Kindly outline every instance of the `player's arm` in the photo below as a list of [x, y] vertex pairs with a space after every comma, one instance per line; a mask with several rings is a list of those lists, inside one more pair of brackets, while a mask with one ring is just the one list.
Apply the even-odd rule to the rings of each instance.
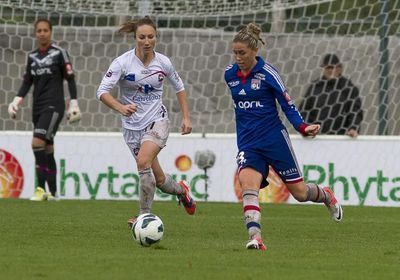
[[77, 96], [77, 88], [75, 80], [75, 77], [71, 62], [68, 54], [65, 50], [61, 50], [62, 54], [62, 62], [63, 74], [64, 78], [67, 82], [70, 96], [70, 101], [68, 107], [67, 114], [67, 118], [70, 124], [80, 121], [81, 117], [81, 113], [80, 109], [78, 105]]
[[189, 108], [187, 100], [187, 94], [185, 90], [184, 90], [177, 92], [178, 103], [179, 102], [182, 114], [182, 122], [181, 133], [182, 135], [191, 133], [192, 129], [192, 127], [189, 114]]
[[133, 103], [131, 104], [123, 104], [113, 97], [110, 92], [104, 92], [100, 95], [99, 99], [106, 105], [110, 108], [118, 112], [122, 115], [126, 117], [128, 117], [135, 113], [137, 109], [137, 105]]
[[17, 94], [9, 105], [8, 108], [8, 112], [11, 118], [15, 119], [20, 104], [22, 104], [24, 98], [27, 94], [28, 93], [33, 82], [33, 78], [31, 74], [31, 66], [30, 68], [31, 62], [29, 56], [28, 57], [26, 71], [24, 75], [22, 84]]
[[176, 91], [177, 96], [180, 106], [182, 114], [182, 120], [181, 133], [182, 135], [191, 133], [192, 129], [192, 125], [190, 119], [189, 112], [189, 108], [187, 100], [187, 94], [184, 88], [183, 82], [179, 75], [174, 68], [172, 64], [169, 60], [167, 60], [165, 65], [167, 77]]
[[137, 105], [133, 103], [129, 104], [123, 104], [113, 97], [110, 92], [115, 86], [120, 79], [123, 72], [122, 67], [118, 61], [118, 59], [115, 59], [110, 66], [103, 78], [100, 84], [96, 94], [97, 98], [110, 108], [116, 111], [122, 115], [128, 117], [132, 115], [137, 109]]
[[267, 80], [274, 90], [275, 96], [283, 111], [290, 122], [296, 130], [304, 136], [315, 137], [318, 133], [320, 129], [320, 124], [314, 124], [308, 125], [310, 124], [305, 123], [300, 113], [291, 98], [282, 80], [277, 72], [275, 72], [273, 68], [271, 71], [275, 75], [269, 75]]

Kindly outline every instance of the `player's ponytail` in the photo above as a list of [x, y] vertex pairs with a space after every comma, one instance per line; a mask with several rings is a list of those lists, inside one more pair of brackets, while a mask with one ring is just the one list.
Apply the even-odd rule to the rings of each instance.
[[149, 16], [146, 16], [137, 20], [129, 20], [122, 24], [119, 30], [118, 29], [118, 33], [122, 34], [126, 34], [133, 33], [134, 37], [136, 37], [136, 32], [138, 27], [144, 25], [148, 25], [153, 27], [156, 32], [157, 30], [156, 26], [154, 22]]
[[242, 42], [247, 44], [249, 48], [254, 49], [252, 50], [257, 50], [261, 47], [260, 44], [265, 45], [265, 43], [260, 36], [261, 32], [261, 28], [254, 23], [249, 23], [248, 25], [240, 30], [235, 37], [234, 36], [233, 42]]

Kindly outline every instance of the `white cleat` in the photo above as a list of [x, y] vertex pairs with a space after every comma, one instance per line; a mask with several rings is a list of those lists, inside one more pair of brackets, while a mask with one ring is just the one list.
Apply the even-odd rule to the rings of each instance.
[[333, 191], [328, 187], [326, 187], [322, 189], [327, 192], [330, 196], [331, 200], [330, 204], [325, 204], [327, 207], [331, 215], [331, 217], [334, 221], [339, 222], [343, 219], [343, 210], [341, 206], [334, 195]]
[[264, 244], [261, 238], [255, 238], [251, 240], [246, 244], [246, 248], [249, 249], [260, 250], [265, 251], [267, 248]]

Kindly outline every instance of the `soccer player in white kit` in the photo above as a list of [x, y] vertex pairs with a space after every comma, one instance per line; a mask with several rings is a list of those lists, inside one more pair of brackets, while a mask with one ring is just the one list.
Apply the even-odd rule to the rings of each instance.
[[[136, 47], [113, 60], [102, 81], [97, 91], [97, 97], [105, 104], [122, 115], [123, 134], [125, 141], [136, 160], [140, 181], [140, 190], [139, 194], [140, 214], [150, 213], [156, 187], [166, 193], [176, 195], [189, 215], [194, 215], [197, 205], [190, 195], [189, 188], [184, 181], [175, 182], [170, 175], [164, 173], [158, 160], [157, 156], [166, 143], [169, 133], [169, 122], [167, 109], [162, 103], [163, 85], [165, 77], [170, 81], [175, 90], [182, 113], [183, 120], [181, 130], [181, 134], [190, 134], [192, 129], [187, 100], [187, 95], [182, 80], [174, 68], [169, 58], [164, 55], [154, 51], [157, 31], [154, 22], [147, 16], [136, 21], [128, 21], [121, 26], [119, 33], [133, 33], [136, 41]], [[121, 100], [115, 99], [110, 93], [117, 83], [119, 83]], [[127, 225], [131, 228], [136, 218], [130, 218]]]

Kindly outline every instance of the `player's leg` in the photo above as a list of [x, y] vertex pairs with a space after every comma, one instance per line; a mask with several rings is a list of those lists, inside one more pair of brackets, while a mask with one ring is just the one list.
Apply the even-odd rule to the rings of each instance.
[[181, 188], [175, 184], [172, 178], [169, 174], [165, 174], [159, 162], [157, 156], [153, 161], [151, 167], [153, 171], [154, 177], [155, 175], [156, 184], [157, 188], [158, 188], [165, 193], [172, 194], [176, 194], [174, 195], [181, 193]]
[[184, 181], [177, 182], [173, 180], [172, 176], [164, 173], [161, 167], [157, 158], [155, 158], [152, 164], [152, 168], [156, 181], [156, 185], [162, 192], [170, 194], [177, 195], [179, 201], [184, 207], [186, 211], [189, 215], [194, 215], [196, 208], [196, 203], [190, 195], [190, 189], [186, 182]]
[[56, 196], [57, 192], [57, 166], [54, 155], [54, 144], [46, 144], [46, 146], [45, 151], [46, 149], [47, 167], [46, 179], [49, 189], [49, 193], [48, 200], [54, 200]]
[[152, 169], [153, 163], [161, 149], [166, 146], [166, 142], [168, 138], [169, 130], [169, 119], [165, 119], [159, 121], [150, 123], [146, 128], [142, 130], [140, 137], [140, 148], [136, 158], [140, 180], [140, 214], [150, 212], [152, 202], [154, 197], [156, 182], [157, 175], [160, 182], [163, 178], [163, 172], [159, 165], [156, 166], [155, 175]]
[[261, 183], [263, 179], [263, 175], [257, 171], [251, 168], [244, 168], [240, 170], [238, 177], [242, 188], [243, 207], [245, 224], [248, 232], [249, 237], [249, 241], [246, 245], [246, 249], [256, 249], [265, 250], [266, 248], [262, 241], [261, 230], [261, 213], [259, 203], [259, 188]]
[[151, 141], [144, 141], [141, 145], [140, 149], [136, 158], [140, 182], [139, 200], [140, 204], [140, 214], [149, 213], [151, 212], [151, 208], [154, 197], [156, 185], [155, 177], [151, 168], [153, 160], [154, 160], [161, 149], [158, 145]]
[[35, 191], [34, 196], [31, 197], [31, 200], [39, 201], [46, 200], [47, 196], [45, 193], [45, 186], [48, 166], [47, 163], [46, 144], [53, 136], [53, 130], [59, 121], [59, 113], [52, 108], [43, 112], [39, 114], [33, 114], [33, 120], [34, 130], [32, 142], [32, 147], [35, 159], [35, 165], [37, 184]]
[[29, 200], [36, 201], [42, 201], [46, 199], [45, 193], [45, 189], [46, 175], [47, 165], [45, 149], [45, 140], [34, 136], [32, 139], [32, 148], [35, 159], [35, 168], [36, 180], [37, 180], [33, 196]]
[[341, 221], [343, 217], [343, 210], [341, 206], [338, 202], [332, 190], [328, 187], [321, 188], [321, 187], [314, 183], [305, 183], [304, 180], [296, 183], [292, 183], [286, 182], [286, 186], [295, 199], [301, 202], [310, 201], [318, 203], [324, 203], [328, 209], [330, 213], [333, 220], [337, 222]]
[[267, 248], [263, 243], [261, 236], [261, 213], [259, 203], [259, 189], [266, 186], [265, 180], [268, 176], [269, 168], [265, 157], [259, 153], [250, 150], [242, 151], [244, 150], [238, 152], [238, 154], [236, 158], [238, 166], [238, 178], [242, 191], [242, 199], [245, 225], [247, 229], [249, 237], [249, 241], [246, 245], [246, 249], [255, 249], [264, 250]]
[[293, 197], [300, 202], [311, 201], [319, 203], [324, 203], [328, 208], [331, 213], [332, 217], [335, 221], [340, 221], [344, 215], [341, 206], [337, 201], [329, 187], [322, 188], [313, 183], [306, 184], [303, 179], [289, 136], [286, 130], [282, 129], [280, 135], [275, 144], [275, 149], [270, 153], [272, 165], [286, 185]]
[[54, 138], [57, 132], [60, 123], [61, 123], [64, 113], [63, 109], [58, 111], [53, 111], [49, 112], [49, 123], [47, 131], [46, 140], [46, 145], [45, 147], [47, 164], [46, 181], [49, 188], [49, 192], [47, 200], [55, 200], [57, 192], [57, 166], [54, 155]]

